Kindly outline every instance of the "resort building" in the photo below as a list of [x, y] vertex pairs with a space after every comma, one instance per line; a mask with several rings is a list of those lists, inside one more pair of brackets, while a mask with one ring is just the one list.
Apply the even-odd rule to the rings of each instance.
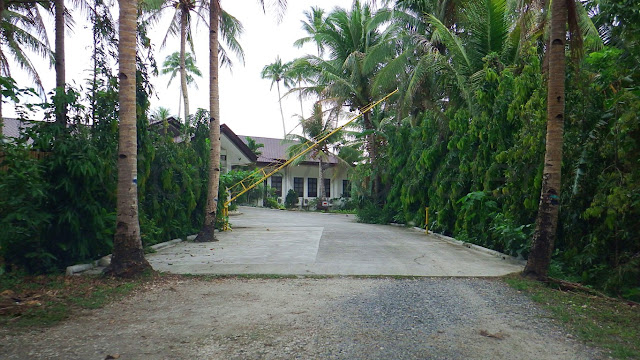
[[[298, 207], [308, 206], [309, 201], [321, 197], [319, 193], [319, 181], [324, 181], [324, 197], [331, 203], [333, 199], [350, 197], [350, 191], [351, 185], [348, 178], [349, 165], [339, 161], [335, 155], [330, 155], [328, 159], [323, 161], [324, 179], [320, 179], [319, 161], [314, 158], [308, 157], [296, 165], [291, 164], [266, 180], [266, 185], [274, 189], [279, 203], [283, 203], [287, 193], [291, 188], [298, 194]], [[267, 173], [273, 170], [277, 164], [281, 164], [288, 159], [287, 150], [295, 141], [261, 137], [251, 137], [256, 143], [264, 145], [257, 151], [262, 152], [256, 156], [247, 145], [247, 136], [237, 135], [225, 123], [221, 127], [221, 166], [224, 173], [238, 167], [254, 165], [260, 168], [264, 168]]]

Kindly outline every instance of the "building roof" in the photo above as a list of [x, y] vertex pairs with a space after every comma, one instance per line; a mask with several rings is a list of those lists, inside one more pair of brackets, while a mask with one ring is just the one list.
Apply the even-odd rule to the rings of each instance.
[[[272, 138], [239, 135], [238, 137], [246, 144], [247, 143], [247, 137], [252, 138], [256, 143], [265, 145], [261, 148], [257, 150], [263, 153], [257, 157], [257, 163], [267, 163], [280, 162], [288, 160], [287, 149], [294, 144], [299, 144], [299, 141], [295, 140], [287, 140]], [[322, 161], [327, 164], [338, 164], [338, 159], [334, 154], [330, 154], [328, 161]], [[307, 157], [303, 164], [318, 164], [319, 161], [315, 158], [311, 157]]]
[[229, 140], [251, 161], [254, 162], [259, 161], [258, 158], [251, 150], [247, 145], [246, 142], [237, 135], [225, 124], [221, 124], [220, 129], [221, 134], [226, 135]]
[[[171, 116], [166, 119], [168, 127], [167, 128], [167, 132], [178, 142], [182, 142], [182, 130], [183, 126], [181, 122], [173, 117]], [[161, 134], [164, 129], [164, 119], [159, 119], [149, 118], [149, 127], [155, 131]]]

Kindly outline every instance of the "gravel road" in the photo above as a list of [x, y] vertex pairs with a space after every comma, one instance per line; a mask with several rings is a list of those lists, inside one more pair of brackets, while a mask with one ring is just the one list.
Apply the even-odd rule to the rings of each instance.
[[602, 359], [601, 354], [576, 341], [527, 298], [498, 279], [440, 278], [394, 279], [389, 278], [265, 279], [221, 279], [208, 281], [192, 278], [178, 278], [139, 292], [99, 310], [87, 311], [53, 328], [15, 334], [0, 328], [0, 359], [104, 359], [108, 358], [131, 359]]

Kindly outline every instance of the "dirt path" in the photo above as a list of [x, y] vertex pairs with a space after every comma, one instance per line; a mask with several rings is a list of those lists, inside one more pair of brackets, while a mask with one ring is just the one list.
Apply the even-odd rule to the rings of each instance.
[[207, 281], [184, 278], [151, 288], [99, 310], [86, 312], [53, 328], [16, 334], [0, 329], [0, 359], [106, 359], [108, 355], [122, 359], [600, 359], [600, 355], [575, 341], [524, 296], [498, 280], [456, 278], [386, 279], [339, 278], [321, 279], [227, 279]]

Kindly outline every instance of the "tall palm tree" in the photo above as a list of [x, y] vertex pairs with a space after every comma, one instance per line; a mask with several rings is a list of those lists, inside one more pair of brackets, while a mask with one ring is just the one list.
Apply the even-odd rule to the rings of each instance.
[[[525, 276], [542, 280], [546, 279], [555, 241], [557, 231], [561, 189], [561, 170], [563, 158], [563, 143], [565, 96], [565, 69], [566, 57], [565, 48], [567, 41], [567, 23], [569, 28], [572, 50], [582, 46], [582, 36], [592, 36], [590, 21], [579, 21], [580, 12], [575, 11], [581, 5], [573, 0], [565, 1], [552, 1], [551, 6], [549, 40], [547, 57], [548, 62], [547, 126], [545, 148], [545, 155], [542, 180], [541, 194], [531, 250], [523, 274]], [[573, 11], [569, 11], [570, 6]]]
[[[392, 13], [387, 7], [375, 11], [367, 4], [361, 5], [360, 1], [355, 0], [350, 11], [339, 8], [331, 12], [327, 17], [325, 26], [319, 29], [313, 36], [329, 54], [328, 60], [311, 54], [304, 59], [315, 72], [315, 82], [320, 85], [301, 91], [317, 91], [323, 99], [335, 104], [337, 108], [346, 106], [353, 110], [359, 109], [373, 102], [375, 93], [372, 85], [381, 67], [395, 55], [395, 38], [398, 28], [389, 22]], [[362, 125], [367, 140], [366, 147], [370, 164], [375, 168], [378, 161], [378, 144], [379, 136], [368, 112], [362, 115]], [[378, 177], [373, 182], [373, 194], [377, 196], [380, 189]]]
[[[224, 56], [219, 59], [219, 49], [219, 32], [221, 32], [223, 37], [231, 49], [235, 51], [241, 49], [234, 37], [240, 32], [237, 27], [233, 27], [231, 22], [227, 21], [221, 8], [219, 0], [213, 0], [210, 7], [209, 18], [209, 36], [210, 104], [210, 110], [209, 133], [210, 144], [209, 173], [207, 203], [205, 209], [205, 218], [203, 226], [196, 239], [198, 242], [215, 241], [214, 231], [217, 212], [220, 172], [220, 129], [219, 106], [219, 94], [218, 79], [219, 61], [224, 64]], [[277, 0], [280, 9], [286, 8], [286, 0]], [[259, 0], [259, 3], [264, 7], [264, 0]], [[235, 39], [231, 43], [229, 39]]]
[[[169, 86], [179, 72], [182, 77], [182, 60], [179, 52], [175, 52], [166, 57], [163, 63], [161, 71], [162, 74], [169, 74], [170, 76], [168, 83]], [[184, 67], [186, 75], [186, 82], [187, 86], [193, 84], [198, 89], [194, 76], [202, 77], [202, 73], [196, 65], [195, 60], [191, 54], [188, 51], [185, 55], [184, 63]], [[188, 103], [188, 94], [182, 94], [182, 86], [180, 92], [182, 98], [186, 98], [184, 103]], [[185, 124], [188, 129], [189, 125], [187, 115], [185, 112]], [[180, 112], [180, 103], [179, 108], [178, 112]]]
[[261, 77], [264, 79], [271, 79], [271, 90], [275, 82], [277, 88], [278, 94], [278, 100], [281, 114], [283, 129], [283, 135], [286, 137], [287, 134], [286, 129], [284, 116], [282, 106], [282, 98], [280, 90], [280, 82], [282, 82], [284, 87], [288, 88], [294, 85], [294, 80], [287, 75], [290, 70], [291, 63], [287, 63], [283, 64], [279, 56], [277, 56], [275, 62], [264, 67], [261, 73]]
[[136, 91], [137, 0], [119, 0], [119, 83], [119, 111], [120, 115], [119, 128], [118, 164], [117, 207], [116, 229], [111, 264], [105, 269], [105, 273], [121, 277], [128, 277], [137, 275], [151, 268], [144, 256], [140, 232], [138, 212], [137, 171]]
[[184, 115], [185, 123], [188, 124], [190, 115], [189, 110], [189, 102], [187, 89], [188, 83], [187, 79], [186, 56], [186, 46], [189, 45], [192, 53], [194, 53], [194, 47], [191, 30], [194, 17], [204, 20], [203, 17], [206, 13], [210, 4], [205, 0], [144, 0], [143, 7], [148, 14], [146, 22], [153, 23], [157, 22], [163, 14], [165, 9], [169, 9], [174, 12], [161, 46], [164, 47], [170, 35], [179, 35], [179, 39], [180, 45], [178, 61], [180, 76], [180, 82], [181, 90], [184, 106]]
[[[188, 79], [188, 70], [186, 46], [189, 45], [192, 54], [195, 53], [192, 32], [192, 28], [194, 24], [194, 18], [204, 23], [208, 28], [207, 14], [210, 10], [210, 0], [143, 0], [143, 7], [148, 15], [144, 21], [151, 24], [157, 23], [167, 9], [174, 12], [161, 46], [164, 47], [169, 37], [179, 35], [180, 47], [178, 61], [180, 76], [181, 91], [184, 105], [184, 113], [185, 123], [189, 122], [189, 101], [187, 93]], [[240, 22], [234, 17], [221, 9], [219, 16], [219, 26], [226, 46], [242, 60], [244, 59], [244, 53], [237, 39], [243, 33], [243, 28]], [[232, 66], [232, 62], [223, 46], [219, 44], [219, 51], [220, 61], [222, 65]]]
[[315, 43], [317, 50], [317, 55], [322, 56], [324, 52], [324, 48], [322, 43], [315, 35], [319, 33], [324, 28], [326, 20], [324, 9], [313, 5], [310, 10], [305, 10], [303, 13], [307, 20], [301, 20], [302, 28], [308, 35], [308, 36], [299, 39], [294, 42], [295, 46], [300, 48], [305, 44], [311, 42]]
[[[56, 83], [56, 87], [57, 91], [65, 91], [66, 81], [65, 56], [65, 36], [64, 32], [65, 24], [65, 11], [64, 0], [54, 0], [55, 38], [55, 61]], [[66, 124], [67, 109], [67, 105], [64, 96], [56, 111], [56, 122], [63, 125]]]
[[214, 235], [218, 203], [219, 184], [220, 174], [220, 154], [221, 148], [220, 138], [219, 97], [218, 74], [218, 42], [219, 20], [221, 10], [219, 0], [212, 0], [210, 8], [209, 55], [210, 89], [209, 94], [210, 110], [209, 133], [210, 146], [208, 187], [207, 202], [205, 209], [205, 218], [203, 226], [196, 239], [197, 242], [217, 241]]

